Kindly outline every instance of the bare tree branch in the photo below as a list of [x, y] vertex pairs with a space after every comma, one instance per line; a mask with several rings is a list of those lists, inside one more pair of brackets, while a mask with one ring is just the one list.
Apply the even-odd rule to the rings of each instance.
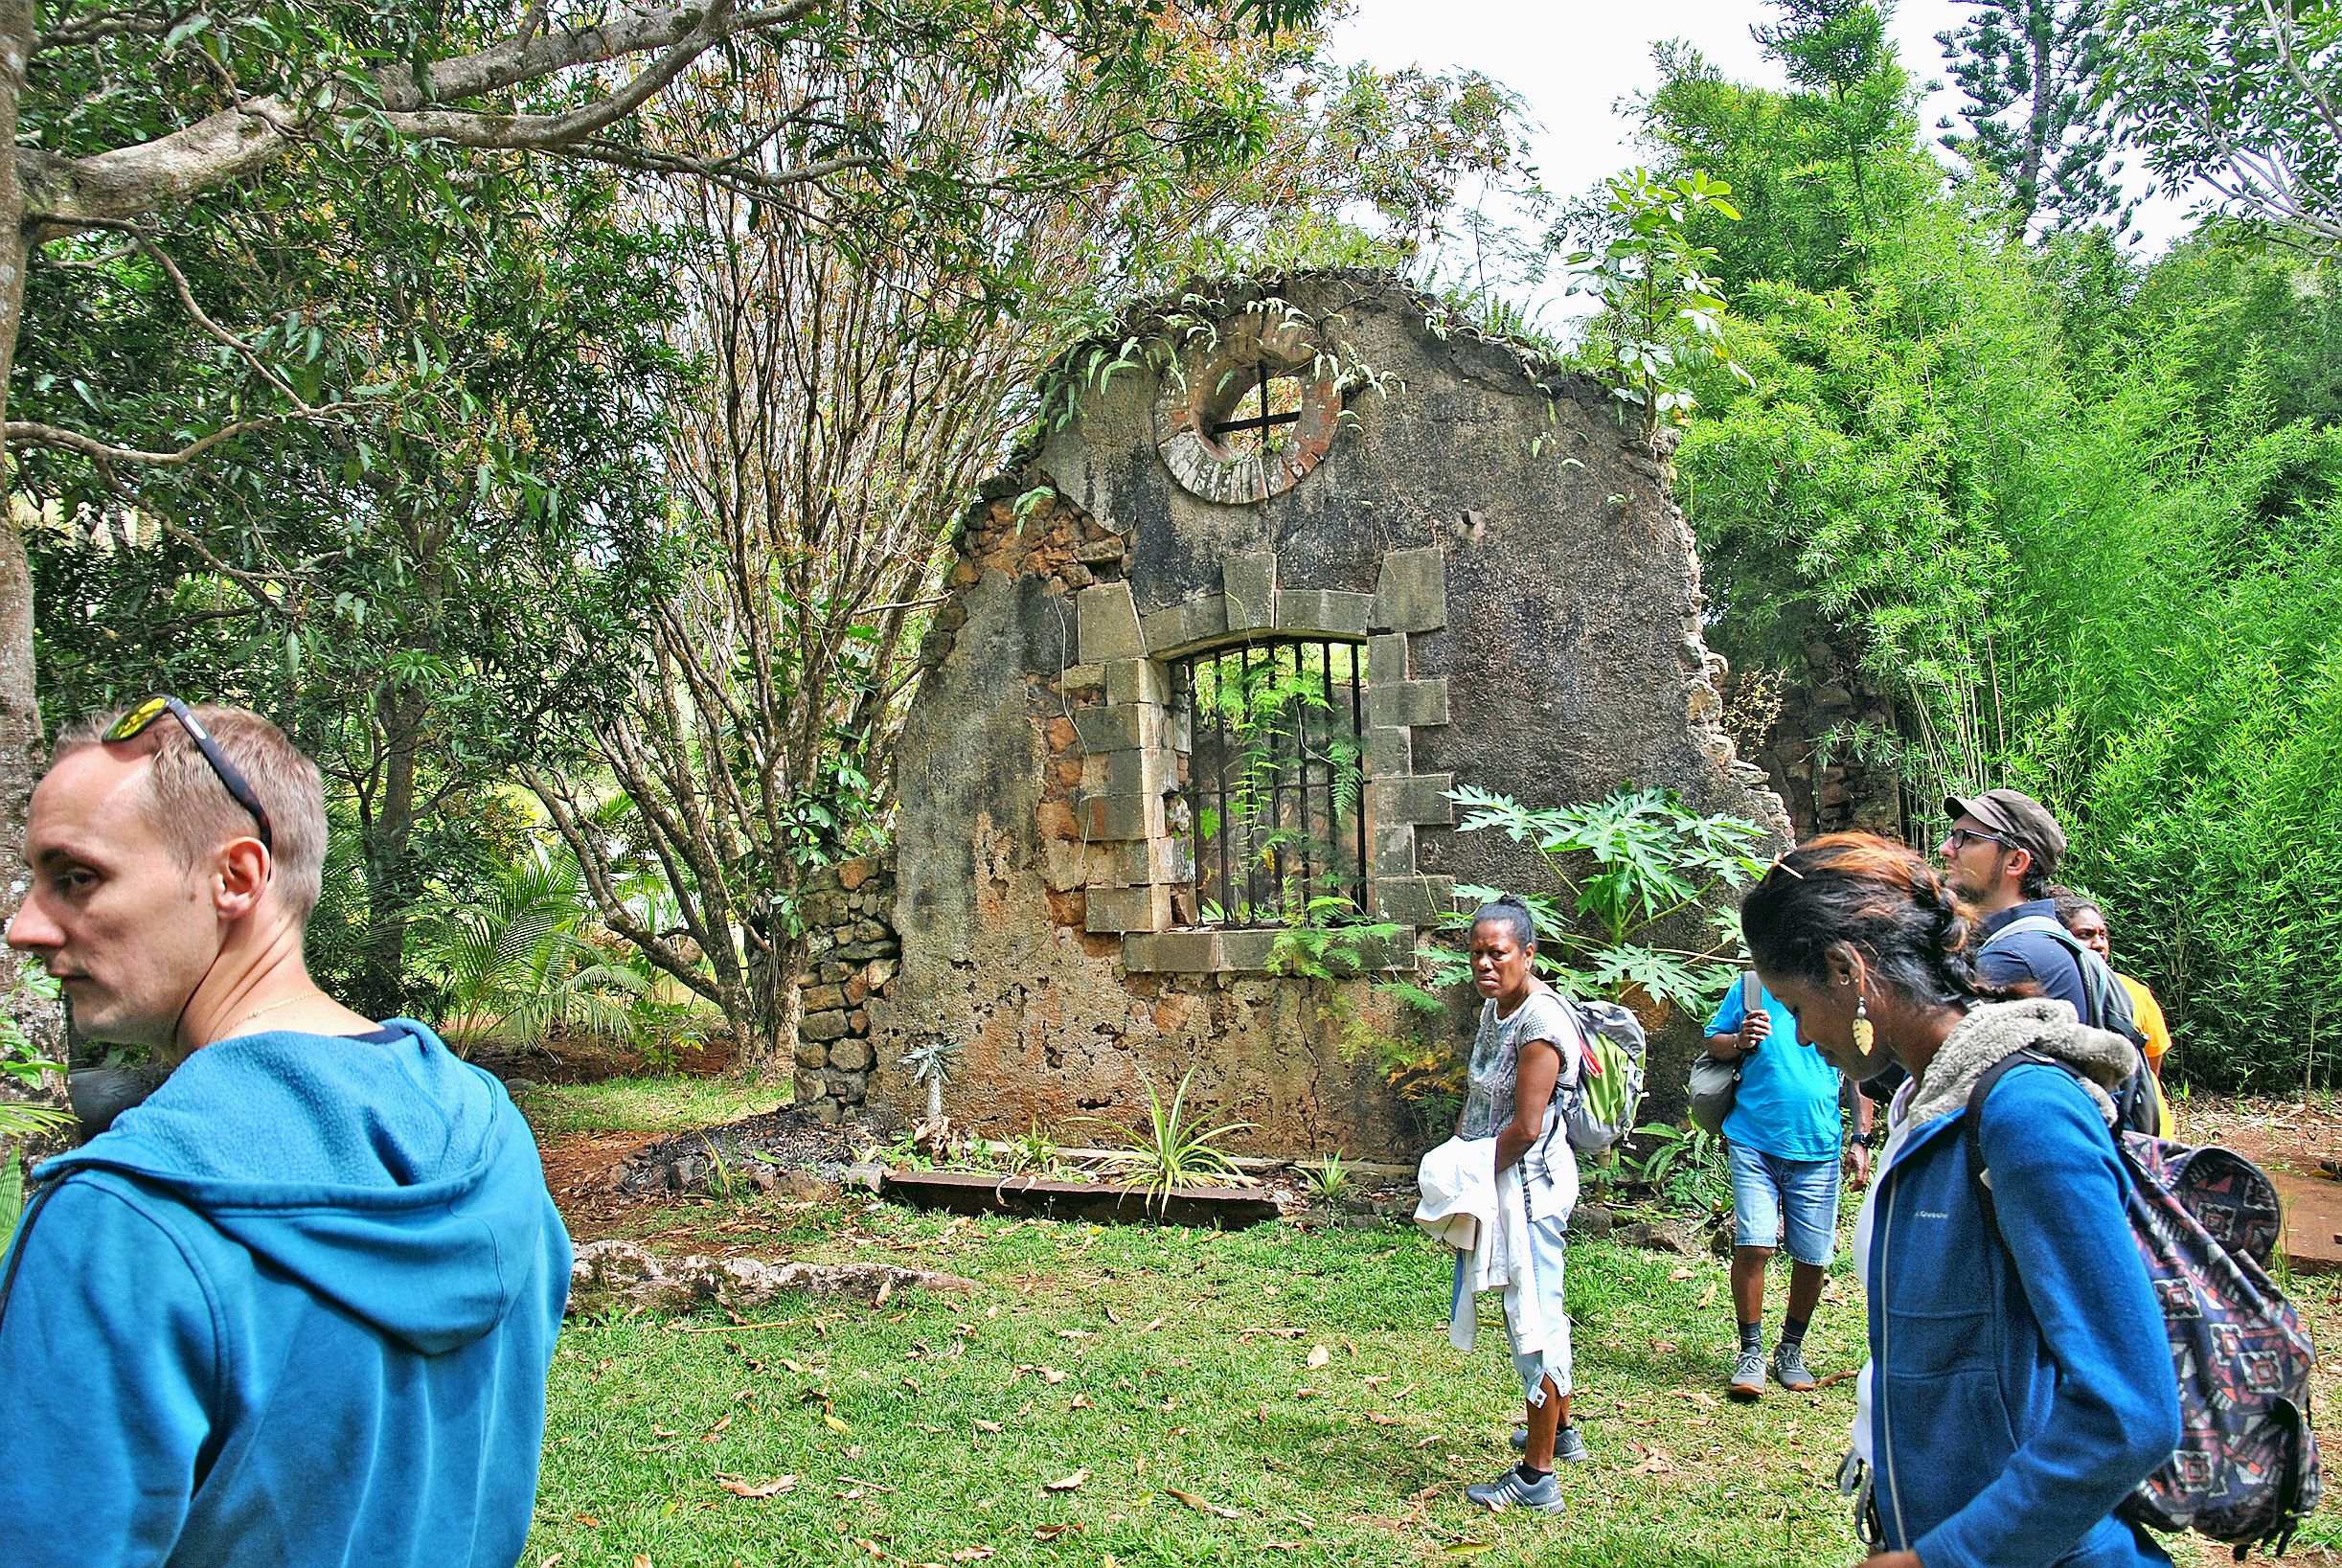
[[11, 446], [38, 446], [73, 451], [102, 463], [173, 466], [184, 466], [221, 443], [241, 435], [301, 420], [321, 420], [364, 406], [344, 401], [235, 421], [175, 450], [150, 450], [116, 445], [79, 432], [36, 421], [10, 420], [5, 423], [6, 439]]
[[479, 147], [549, 148], [591, 134], [632, 110], [608, 112], [612, 104], [629, 101], [633, 87], [570, 116], [527, 117], [448, 110], [444, 120], [433, 111], [580, 67], [603, 64], [656, 50], [669, 52], [646, 77], [655, 80], [633, 107], [669, 83], [688, 60], [725, 37], [789, 28], [814, 13], [824, 0], [799, 0], [749, 11], [734, 11], [727, 0], [716, 4], [623, 11], [602, 26], [534, 36], [525, 32], [489, 49], [426, 65], [419, 73], [405, 65], [384, 66], [363, 82], [320, 83], [300, 95], [253, 97], [149, 142], [70, 159], [29, 147], [15, 149], [29, 232], [40, 242], [93, 226], [135, 220], [166, 203], [253, 172], [283, 154], [322, 119], [398, 129], [402, 116], [413, 133]]

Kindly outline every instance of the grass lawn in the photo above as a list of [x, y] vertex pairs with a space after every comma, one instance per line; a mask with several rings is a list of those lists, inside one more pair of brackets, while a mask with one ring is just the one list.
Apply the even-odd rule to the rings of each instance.
[[746, 1084], [731, 1074], [706, 1078], [675, 1075], [613, 1078], [586, 1084], [527, 1084], [513, 1097], [540, 1139], [575, 1132], [638, 1132], [649, 1135], [677, 1132], [733, 1122], [787, 1102], [786, 1086]]
[[[1496, 1321], [1468, 1356], [1444, 1340], [1444, 1257], [1410, 1228], [1309, 1233], [1276, 1224], [1232, 1234], [934, 1216], [856, 1201], [795, 1214], [772, 1205], [655, 1211], [640, 1230], [656, 1247], [725, 1245], [805, 1258], [887, 1257], [972, 1277], [973, 1297], [911, 1293], [882, 1309], [797, 1306], [742, 1328], [713, 1311], [679, 1323], [649, 1316], [572, 1324], [552, 1375], [549, 1438], [528, 1565], [687, 1565], [909, 1562], [1226, 1564], [1266, 1561], [1850, 1564], [1855, 1548], [1830, 1479], [1853, 1405], [1853, 1383], [1735, 1408], [1719, 1398], [1731, 1329], [1723, 1266], [1590, 1242], [1571, 1246], [1578, 1404], [1597, 1462], [1565, 1471], [1570, 1515], [1489, 1515], [1460, 1495], [1511, 1462], [1505, 1435], [1520, 1404]], [[1860, 1328], [1851, 1284], [1838, 1280], [1816, 1326], [1808, 1357], [1823, 1375], [1853, 1366]], [[762, 1499], [733, 1494], [723, 1478], [755, 1488], [786, 1475], [794, 1484]]]

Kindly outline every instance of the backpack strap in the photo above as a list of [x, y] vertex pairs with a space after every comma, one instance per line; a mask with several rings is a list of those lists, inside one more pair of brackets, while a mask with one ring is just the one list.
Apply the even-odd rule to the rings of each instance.
[[[2149, 1080], [2152, 1072], [2126, 991], [2103, 959], [2083, 946], [2055, 919], [2036, 915], [2021, 918], [1996, 932], [1992, 941], [2018, 931], [2047, 936], [2060, 943], [2072, 955], [2082, 982], [2089, 1013], [2080, 1020], [2087, 1026], [2123, 1036], [2132, 1044], [2135, 1057], [2131, 1076], [2116, 1098], [2122, 1125], [2160, 1137], [2165, 1132]], [[2112, 998], [2120, 991], [2122, 1007], [2118, 1015]]]
[[33, 1226], [42, 1208], [62, 1183], [58, 1181], [46, 1185], [23, 1211], [14, 1231], [5, 1272], [0, 1274], [0, 1326], [5, 1324], [6, 1310], [12, 1293], [13, 1284], [26, 1254]]
[[1981, 1144], [1981, 1125], [1985, 1105], [1992, 1089], [2009, 1071], [2020, 1065], [2036, 1064], [2052, 1066], [2070, 1073], [2065, 1064], [2028, 1046], [2006, 1056], [1987, 1069], [1972, 1086], [1965, 1111], [1962, 1137], [1967, 1157], [1969, 1179], [1989, 1232], [1997, 1240], [2001, 1239], [1991, 1190]]

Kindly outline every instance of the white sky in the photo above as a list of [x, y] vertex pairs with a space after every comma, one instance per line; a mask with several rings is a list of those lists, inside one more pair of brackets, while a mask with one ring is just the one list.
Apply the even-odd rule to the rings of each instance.
[[[1539, 130], [1535, 156], [1548, 191], [1573, 196], [1638, 160], [1629, 121], [1613, 110], [1620, 101], [1657, 84], [1650, 47], [1665, 38], [1687, 38], [1734, 80], [1785, 87], [1785, 80], [1750, 36], [1751, 24], [1775, 21], [1779, 13], [1762, 0], [1666, 0], [1659, 4], [1594, 5], [1576, 0], [1355, 0], [1355, 12], [1333, 30], [1336, 54], [1384, 67], [1468, 68], [1484, 72], [1523, 97]], [[1921, 102], [1921, 125], [1933, 141], [1937, 119], [1956, 114], [1960, 94], [1940, 84], [1948, 77], [1935, 34], [1964, 19], [1967, 9], [1950, 0], [1903, 0], [1891, 13], [1891, 27], [1905, 67], [1921, 81], [1940, 83]], [[2188, 229], [2185, 203], [2154, 198], [2142, 206], [2134, 221], [2150, 255]]]

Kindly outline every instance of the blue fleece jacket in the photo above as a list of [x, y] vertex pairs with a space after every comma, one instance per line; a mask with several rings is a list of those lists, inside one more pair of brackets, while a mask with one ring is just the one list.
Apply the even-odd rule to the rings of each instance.
[[532, 1518], [549, 1364], [566, 1297], [571, 1251], [526, 1125], [494, 1078], [454, 1057], [426, 1026], [398, 1019], [378, 1035], [352, 1039], [278, 1032], [228, 1040], [194, 1053], [155, 1094], [80, 1149], [36, 1170], [45, 1186], [0, 1270], [14, 1269], [0, 1307], [0, 1385], [10, 1454], [0, 1470], [0, 1561], [11, 1568], [168, 1564], [173, 1568], [512, 1564]]
[[2177, 1444], [2177, 1393], [2161, 1315], [2125, 1216], [2125, 1174], [2100, 1107], [2061, 1066], [2016, 1066], [1991, 1091], [1980, 1130], [2002, 1241], [1994, 1242], [1972, 1189], [1959, 1107], [1917, 1126], [1880, 1179], [1871, 1234], [1869, 1318], [1874, 1375], [1871, 1419], [1877, 1505], [1888, 1549], [1915, 1549], [1927, 1568], [2128, 1568], [2170, 1561], [2149, 1537], [2110, 1514], [2115, 1507]]

